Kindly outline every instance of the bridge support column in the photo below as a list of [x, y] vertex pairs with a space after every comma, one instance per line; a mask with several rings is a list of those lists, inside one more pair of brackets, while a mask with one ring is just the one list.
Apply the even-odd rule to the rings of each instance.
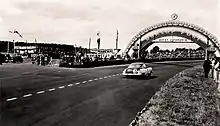
[[209, 39], [207, 38], [206, 48], [205, 53], [205, 60], [207, 60], [209, 58], [208, 55], [209, 42]]
[[140, 59], [141, 51], [141, 40], [142, 36], [141, 35], [138, 47], [138, 59]]

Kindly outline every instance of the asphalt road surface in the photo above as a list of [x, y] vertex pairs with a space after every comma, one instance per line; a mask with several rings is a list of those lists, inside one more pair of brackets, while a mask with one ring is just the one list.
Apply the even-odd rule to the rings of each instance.
[[1, 101], [0, 105], [1, 109], [0, 114], [1, 118], [0, 123], [1, 126], [46, 126], [50, 125], [57, 126], [128, 126], [129, 124], [134, 118], [138, 111], [140, 111], [155, 93], [166, 81], [177, 73], [185, 69], [203, 63], [200, 61], [186, 61], [182, 62], [174, 62], [152, 63], [149, 65], [153, 67], [154, 72], [152, 77], [132, 78], [124, 78], [121, 74], [123, 69], [128, 66], [103, 67], [95, 68], [58, 68], [37, 66], [30, 64], [6, 64], [0, 67]]

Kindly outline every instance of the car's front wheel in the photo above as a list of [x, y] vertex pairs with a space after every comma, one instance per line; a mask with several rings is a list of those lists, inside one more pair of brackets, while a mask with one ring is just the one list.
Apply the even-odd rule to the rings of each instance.
[[148, 73], [149, 78], [152, 74], [152, 70], [150, 73]]

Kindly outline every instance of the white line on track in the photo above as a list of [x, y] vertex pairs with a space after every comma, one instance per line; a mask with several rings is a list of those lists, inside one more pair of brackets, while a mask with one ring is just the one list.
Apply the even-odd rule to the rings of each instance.
[[79, 83], [74, 83], [77, 85], [81, 84], [78, 82]]
[[5, 101], [12, 101], [18, 99], [15, 97], [13, 98], [8, 99]]
[[[103, 76], [105, 77], [96, 78], [92, 80], [85, 81], [81, 82], [84, 83], [95, 81], [104, 79], [105, 78], [118, 76], [123, 74], [113, 74], [115, 75]], [[10, 98], [5, 101], [11, 101], [19, 99], [16, 97], [12, 98]], [[24, 99], [26, 97], [29, 97], [33, 95], [31, 94], [26, 94], [28, 95], [23, 95]], [[47, 90], [49, 91], [52, 92], [50, 91], [54, 91], [57, 89], [53, 88], [51, 88]], [[37, 94], [41, 94], [46, 92], [45, 91], [38, 91]], [[61, 86], [57, 88], [62, 89], [66, 87], [64, 86]], [[70, 87], [74, 85], [73, 84], [69, 84], [66, 86]], [[76, 83], [75, 84], [75, 85], [79, 85], [80, 83], [80, 82]]]
[[29, 97], [33, 95], [31, 94], [26, 94], [28, 95], [23, 95], [24, 99], [26, 97]]
[[67, 85], [70, 87], [74, 85], [72, 84]]
[[62, 89], [66, 87], [64, 86], [61, 86], [57, 88]]
[[87, 83], [87, 81], [83, 81], [82, 83]]
[[37, 94], [41, 94], [45, 92], [46, 91], [38, 91]]
[[48, 91], [54, 91], [56, 89], [54, 88], [50, 88], [52, 89], [48, 89]]

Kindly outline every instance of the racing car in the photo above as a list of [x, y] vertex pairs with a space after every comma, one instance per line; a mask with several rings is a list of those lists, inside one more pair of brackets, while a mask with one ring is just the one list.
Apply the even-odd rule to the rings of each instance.
[[124, 68], [122, 75], [125, 76], [151, 76], [153, 71], [152, 67], [151, 67], [147, 64], [143, 62], [135, 62], [137, 63], [133, 63], [129, 65], [125, 70]]

